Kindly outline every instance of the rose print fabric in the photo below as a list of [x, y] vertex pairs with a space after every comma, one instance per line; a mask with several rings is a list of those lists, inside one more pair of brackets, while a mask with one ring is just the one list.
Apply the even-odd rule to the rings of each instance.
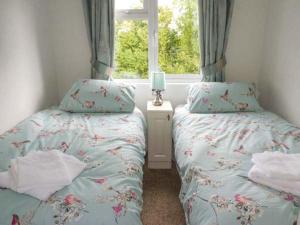
[[0, 172], [8, 169], [10, 160], [19, 156], [23, 156], [32, 151], [49, 151], [56, 149], [74, 156], [87, 164], [86, 169], [74, 180], [72, 184], [53, 194], [46, 202], [42, 202], [30, 196], [14, 192], [8, 189], [0, 189], [0, 224], [11, 225], [71, 225], [104, 224], [141, 225], [140, 215], [142, 204], [142, 167], [144, 162], [145, 148], [145, 139], [144, 135], [145, 125], [142, 113], [136, 108], [133, 113], [112, 114], [98, 113], [70, 113], [53, 108], [35, 114], [0, 136]]
[[286, 153], [300, 153], [300, 129], [288, 123], [274, 114], [266, 111], [257, 113], [251, 112], [207, 114], [193, 114], [189, 112], [187, 106], [181, 106], [176, 109], [173, 125], [173, 135], [175, 150], [175, 156], [182, 183], [180, 197], [185, 213], [188, 225], [289, 225], [293, 225], [297, 219], [300, 201], [298, 197], [287, 193], [277, 191], [262, 185], [257, 184], [247, 179], [247, 174], [252, 166], [251, 157], [253, 153], [268, 151], [280, 151]]
[[190, 88], [187, 101], [188, 101], [189, 111], [193, 113], [205, 113], [228, 112], [241, 112], [262, 111], [262, 109], [259, 105], [256, 98], [256, 89], [253, 84], [241, 83], [231, 83], [209, 82], [200, 82], [202, 83], [193, 84]]
[[124, 83], [112, 81], [85, 79], [87, 80], [80, 80], [74, 83], [71, 89], [67, 93], [63, 99], [59, 107], [62, 110], [70, 112], [84, 113], [89, 112], [89, 113], [104, 112], [116, 113], [123, 112], [132, 112], [135, 107], [135, 89], [132, 85]]

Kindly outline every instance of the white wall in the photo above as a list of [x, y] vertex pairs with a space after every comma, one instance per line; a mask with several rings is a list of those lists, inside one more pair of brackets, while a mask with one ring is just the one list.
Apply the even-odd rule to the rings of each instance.
[[228, 61], [227, 70], [227, 80], [232, 81], [240, 81], [257, 82], [260, 72], [262, 60], [263, 46], [265, 31], [266, 16], [269, 2], [268, 0], [236, 0], [235, 3], [228, 47], [227, 56]]
[[[58, 78], [59, 96], [61, 99], [75, 80], [81, 78], [89, 77], [90, 69], [89, 62], [90, 54], [84, 21], [84, 15], [82, 9], [82, 0], [51, 0], [52, 30], [53, 45], [56, 70]], [[227, 58], [228, 62], [227, 71], [227, 79], [230, 81], [238, 80], [243, 81], [257, 82], [260, 69], [264, 31], [265, 18], [267, 6], [267, 0], [239, 0], [235, 2], [235, 6], [229, 42]], [[168, 84], [165, 98], [170, 100], [176, 105], [185, 102], [187, 89], [188, 84]], [[137, 84], [137, 104], [144, 112], [146, 105], [146, 101], [153, 98], [148, 84]]]
[[54, 73], [51, 55], [51, 49], [47, 24], [48, 24], [47, 18], [47, 0], [1, 0], [0, 3], [0, 67], [0, 101], [1, 105], [0, 116], [0, 133], [10, 128], [21, 120], [40, 109], [56, 103], [58, 98], [57, 93], [57, 86], [55, 73]]
[[268, 16], [266, 26], [266, 34], [264, 44], [264, 54], [261, 75], [259, 78], [259, 85], [261, 92], [261, 99], [262, 103], [266, 108], [279, 114], [290, 121], [300, 126], [300, 44], [300, 0], [272, 0], [270, 2]]

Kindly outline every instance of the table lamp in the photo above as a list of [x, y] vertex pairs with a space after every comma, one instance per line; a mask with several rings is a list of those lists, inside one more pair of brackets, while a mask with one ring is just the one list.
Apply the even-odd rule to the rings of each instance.
[[162, 91], [166, 90], [166, 86], [165, 73], [163, 72], [152, 72], [151, 77], [151, 88], [154, 93], [155, 91], [155, 98], [153, 101], [153, 105], [156, 106], [161, 106], [163, 103], [163, 101], [161, 93]]

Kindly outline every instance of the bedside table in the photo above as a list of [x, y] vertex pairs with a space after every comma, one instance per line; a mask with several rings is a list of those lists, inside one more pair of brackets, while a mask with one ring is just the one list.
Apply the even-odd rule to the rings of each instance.
[[168, 101], [164, 101], [162, 106], [154, 106], [151, 101], [147, 101], [147, 111], [148, 133], [148, 167], [152, 169], [170, 169], [172, 165], [171, 166], [172, 150], [172, 123], [173, 109], [171, 103]]

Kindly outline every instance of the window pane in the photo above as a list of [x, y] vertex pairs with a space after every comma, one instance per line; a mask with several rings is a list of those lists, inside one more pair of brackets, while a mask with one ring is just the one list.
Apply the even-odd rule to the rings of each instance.
[[158, 26], [159, 36], [159, 65], [162, 71], [166, 72], [168, 74], [199, 74], [200, 68], [199, 39], [198, 30], [199, 32], [198, 23], [198, 9], [197, 0], [158, 0], [159, 6], [159, 22]]
[[123, 10], [138, 9], [142, 9], [144, 8], [143, 4], [143, 0], [115, 0], [115, 6], [116, 10]]
[[147, 21], [141, 20], [124, 20], [120, 21], [116, 21], [116, 30], [115, 63], [115, 68], [114, 78], [123, 78], [143, 79], [148, 78], [148, 25]]

